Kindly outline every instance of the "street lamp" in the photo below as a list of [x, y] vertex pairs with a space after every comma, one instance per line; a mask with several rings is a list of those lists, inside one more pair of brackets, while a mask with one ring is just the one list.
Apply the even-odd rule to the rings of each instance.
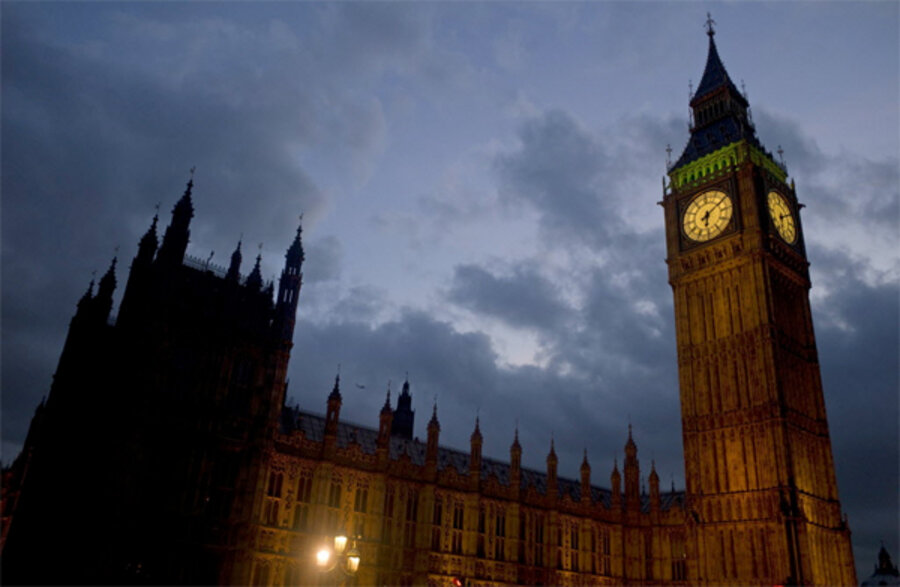
[[358, 571], [361, 558], [359, 551], [356, 546], [356, 541], [358, 537], [354, 537], [351, 548], [347, 551], [348, 537], [342, 533], [335, 536], [333, 541], [333, 545], [324, 545], [316, 552], [316, 564], [319, 572], [326, 573], [338, 568], [345, 574], [349, 576], [354, 576]]

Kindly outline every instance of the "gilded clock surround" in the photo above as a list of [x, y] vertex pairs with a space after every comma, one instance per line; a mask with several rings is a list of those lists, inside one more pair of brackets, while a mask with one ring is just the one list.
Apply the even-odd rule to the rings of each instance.
[[682, 227], [687, 238], [695, 242], [706, 242], [720, 235], [731, 225], [734, 215], [732, 199], [726, 192], [719, 190], [707, 190], [692, 198], [687, 204], [682, 217]]
[[794, 214], [788, 201], [782, 194], [777, 191], [773, 190], [768, 192], [767, 201], [768, 211], [774, 227], [778, 235], [786, 242], [791, 245], [796, 244], [798, 237], [797, 227]]

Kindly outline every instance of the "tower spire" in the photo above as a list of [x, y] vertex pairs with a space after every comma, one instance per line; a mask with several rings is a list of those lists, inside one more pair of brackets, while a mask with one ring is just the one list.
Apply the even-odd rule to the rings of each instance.
[[190, 233], [189, 227], [194, 211], [191, 197], [195, 167], [191, 167], [191, 175], [184, 193], [172, 210], [172, 219], [165, 232], [159, 254], [159, 258], [164, 262], [173, 265], [178, 265], [182, 263], [189, 240]]
[[299, 221], [295, 237], [285, 254], [285, 262], [279, 281], [279, 288], [276, 306], [277, 310], [276, 326], [280, 329], [280, 337], [285, 344], [290, 344], [293, 338], [299, 294], [302, 286], [302, 265], [305, 258], [302, 243], [302, 225], [303, 215], [299, 214]]
[[231, 257], [229, 268], [226, 274], [226, 281], [238, 283], [240, 275], [239, 272], [242, 259], [241, 249], [242, 239], [239, 239], [236, 248], [232, 254]]
[[394, 413], [394, 417], [392, 423], [392, 435], [396, 435], [408, 439], [412, 439], [414, 426], [414, 417], [415, 413], [411, 406], [411, 402], [410, 383], [407, 375], [398, 398], [397, 407]]
[[715, 34], [713, 26], [716, 22], [711, 18], [711, 14], [707, 11], [707, 19], [705, 25], [707, 28], [707, 34], [711, 39]]
[[744, 94], [734, 84], [720, 58], [715, 41], [714, 21], [707, 13], [706, 32], [709, 39], [707, 60], [702, 77], [690, 99], [691, 136], [681, 156], [672, 167], [670, 172], [723, 147], [743, 139], [755, 146], [761, 148], [755, 134], [755, 130], [749, 116], [749, 104]]
[[115, 270], [117, 262], [117, 258], [113, 256], [110, 266], [99, 282], [97, 294], [94, 300], [97, 315], [98, 319], [104, 321], [108, 319], [113, 303], [113, 294], [117, 284], [115, 274]]
[[253, 291], [259, 291], [262, 285], [262, 281], [260, 265], [261, 261], [261, 254], [258, 254], [256, 258], [255, 264], [251, 272], [248, 276], [246, 282], [246, 286]]
[[157, 234], [158, 214], [158, 210], [153, 219], [150, 226], [139, 242], [138, 253], [135, 260], [139, 263], [144, 264], [148, 264], [152, 259], [159, 245]]

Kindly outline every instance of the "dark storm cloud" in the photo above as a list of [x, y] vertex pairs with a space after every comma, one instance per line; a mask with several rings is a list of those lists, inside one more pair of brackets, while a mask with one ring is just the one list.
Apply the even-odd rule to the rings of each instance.
[[500, 319], [512, 326], [541, 329], [564, 328], [569, 321], [569, 310], [559, 297], [556, 285], [539, 274], [532, 264], [522, 264], [514, 267], [509, 275], [496, 276], [478, 265], [460, 265], [455, 268], [452, 285], [446, 296], [450, 301], [482, 314], [487, 314]]
[[560, 236], [564, 238], [572, 234], [591, 235], [593, 240], [602, 242], [609, 235], [621, 229], [610, 200], [596, 197], [604, 187], [600, 182], [601, 176], [607, 169], [605, 165], [608, 157], [601, 146], [567, 112], [552, 110], [527, 120], [519, 129], [520, 148], [512, 153], [498, 155], [495, 164], [501, 178], [500, 194], [504, 202], [515, 204], [527, 203], [541, 211], [541, 227], [554, 237]]
[[341, 243], [335, 236], [327, 236], [304, 244], [306, 260], [303, 269], [304, 283], [309, 284], [325, 281], [331, 281], [337, 279], [341, 273], [341, 263], [343, 255], [343, 248]]

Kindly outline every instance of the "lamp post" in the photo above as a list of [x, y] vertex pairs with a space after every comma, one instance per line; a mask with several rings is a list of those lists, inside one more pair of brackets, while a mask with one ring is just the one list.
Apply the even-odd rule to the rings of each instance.
[[349, 550], [347, 550], [349, 539], [345, 534], [340, 533], [335, 536], [332, 544], [324, 544], [316, 553], [316, 567], [323, 574], [339, 569], [344, 576], [349, 577], [355, 576], [359, 568], [361, 557], [356, 545], [358, 537], [354, 537]]

